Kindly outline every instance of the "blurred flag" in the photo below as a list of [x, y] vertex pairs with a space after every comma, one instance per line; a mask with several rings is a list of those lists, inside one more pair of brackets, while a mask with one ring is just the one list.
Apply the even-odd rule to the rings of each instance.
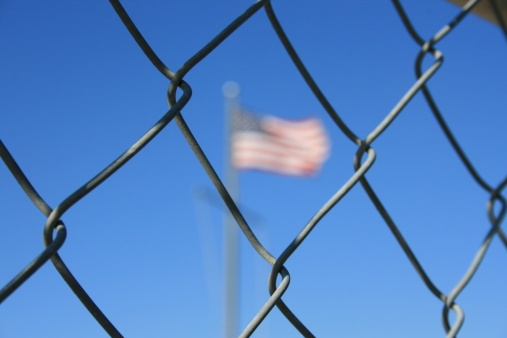
[[316, 173], [328, 157], [330, 148], [330, 143], [325, 130], [320, 120], [314, 117], [298, 120], [288, 120], [266, 115], [258, 115], [242, 111], [234, 114], [234, 118], [231, 148], [232, 152], [232, 163], [235, 168], [241, 170], [261, 170], [285, 175], [300, 176], [308, 176]]

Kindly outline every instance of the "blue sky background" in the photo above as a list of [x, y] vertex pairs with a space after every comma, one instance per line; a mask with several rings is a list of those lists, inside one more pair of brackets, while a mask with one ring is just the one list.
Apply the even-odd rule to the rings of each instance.
[[[169, 82], [153, 67], [134, 42], [107, 1], [4, 1], [0, 1], [0, 115], [0, 137], [43, 198], [54, 207], [106, 166], [146, 132], [168, 110], [165, 94]], [[59, 252], [74, 275], [117, 328], [127, 337], [220, 337], [222, 324], [222, 211], [198, 197], [198, 192], [213, 187], [173, 122], [122, 169], [70, 209], [63, 217], [69, 236]], [[242, 103], [257, 111], [288, 118], [321, 116], [332, 139], [332, 155], [317, 177], [300, 179], [255, 172], [240, 173], [242, 204], [252, 210], [244, 215], [267, 248], [277, 257], [313, 215], [353, 174], [352, 160], [357, 147], [343, 136], [305, 85], [271, 28], [264, 11], [259, 11], [185, 77], [194, 94], [182, 113], [218, 173], [224, 173], [224, 105], [221, 86], [230, 79], [240, 83]], [[427, 290], [360, 186], [356, 187], [326, 216], [286, 264], [293, 279], [283, 299], [317, 337], [443, 337], [440, 302]], [[378, 158], [366, 176], [435, 284], [447, 294], [463, 276], [489, 227], [485, 206], [489, 197], [470, 177], [444, 137], [419, 93], [385, 133], [373, 144]], [[313, 76], [344, 121], [362, 138], [371, 132], [415, 81], [413, 62], [419, 49], [404, 29], [390, 1], [273, 1], [279, 20]], [[506, 134], [507, 47], [499, 27], [471, 16], [437, 46], [444, 53], [445, 63], [428, 84], [443, 114], [479, 173], [493, 186], [507, 175]], [[250, 5], [250, 1], [149, 1], [122, 1], [132, 19], [162, 60], [174, 71]], [[0, 337], [106, 337], [105, 333], [70, 290], [49, 262], [0, 306]], [[0, 246], [2, 287], [43, 250], [42, 235], [45, 218], [31, 203], [4, 165], [0, 165]], [[459, 337], [503, 337], [507, 336], [506, 249], [498, 239], [494, 240], [478, 273], [457, 300], [467, 316]], [[240, 330], [244, 328], [268, 298], [267, 283], [270, 268], [242, 238], [241, 261]], [[419, 33], [427, 40], [458, 13], [458, 9], [445, 1], [403, 1]], [[297, 332], [275, 308], [254, 335], [260, 337], [298, 336]]]

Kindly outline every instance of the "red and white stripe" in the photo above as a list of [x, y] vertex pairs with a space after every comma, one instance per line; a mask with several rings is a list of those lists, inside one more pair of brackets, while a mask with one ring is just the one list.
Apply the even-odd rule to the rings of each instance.
[[329, 155], [330, 144], [329, 140], [320, 120], [313, 118], [291, 121], [269, 116], [264, 116], [261, 121], [262, 131], [246, 131], [240, 130], [233, 133], [232, 146], [232, 158], [235, 168], [242, 170], [251, 169], [262, 170], [286, 175], [303, 176], [311, 175], [318, 171]]

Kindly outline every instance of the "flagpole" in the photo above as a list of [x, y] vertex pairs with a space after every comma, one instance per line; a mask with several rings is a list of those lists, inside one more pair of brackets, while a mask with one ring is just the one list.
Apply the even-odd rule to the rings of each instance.
[[[234, 219], [230, 213], [226, 212], [224, 220], [224, 269], [225, 273], [224, 280], [224, 338], [233, 338], [238, 336], [237, 332], [238, 328], [238, 303], [239, 285], [238, 281], [239, 277], [239, 234], [238, 227]], [[223, 86], [223, 93], [225, 101], [225, 128], [226, 132], [225, 167], [225, 184], [228, 192], [237, 205], [239, 201], [239, 180], [238, 173], [235, 169], [232, 162], [232, 134], [234, 126], [234, 113], [238, 111], [239, 107], [239, 86], [236, 82], [228, 81]]]

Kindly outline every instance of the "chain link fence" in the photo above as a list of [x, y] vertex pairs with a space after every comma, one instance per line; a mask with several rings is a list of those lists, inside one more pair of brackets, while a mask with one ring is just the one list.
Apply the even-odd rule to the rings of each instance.
[[[312, 337], [312, 323], [304, 321], [298, 317], [298, 310], [285, 303], [283, 296], [288, 289], [291, 277], [288, 267], [291, 257], [326, 215], [353, 189], [363, 189], [382, 218], [417, 274], [430, 293], [441, 302], [443, 329], [448, 337], [456, 337], [463, 325], [465, 311], [459, 306], [459, 297], [476, 274], [495, 236], [507, 247], [507, 237], [501, 228], [506, 210], [506, 202], [502, 192], [507, 184], [507, 177], [500, 182], [491, 182], [480, 173], [469, 158], [452, 131], [431, 92], [428, 82], [442, 67], [444, 53], [437, 48], [437, 44], [451, 35], [481, 1], [475, 0], [467, 2], [459, 13], [429, 39], [424, 39], [405, 11], [401, 1], [393, 0], [393, 4], [407, 32], [419, 49], [414, 61], [415, 71], [415, 80], [381, 122], [362, 139], [340, 116], [307, 69], [285, 32], [269, 0], [260, 0], [246, 7], [245, 11], [176, 70], [171, 70], [150, 46], [118, 0], [111, 0], [111, 5], [136, 43], [153, 65], [168, 81], [167, 98], [170, 108], [150, 129], [121, 155], [79, 188], [71, 193], [53, 208], [38, 192], [4, 143], [0, 142], [0, 156], [15, 180], [47, 220], [44, 227], [44, 247], [37, 256], [4, 286], [0, 292], [0, 302], [5, 301], [26, 282], [38, 273], [42, 267], [51, 263], [87, 310], [111, 337], [122, 337], [121, 332], [88, 294], [64, 262], [59, 253], [66, 242], [68, 226], [62, 221], [64, 215], [93, 190], [108, 180], [171, 123], [176, 124], [251, 246], [271, 267], [268, 285], [269, 296], [262, 307], [244, 328], [240, 337], [252, 336], [261, 323], [274, 311], [279, 311], [304, 337]], [[355, 171], [330, 199], [318, 210], [280, 255], [273, 255], [256, 234], [232, 199], [222, 181], [185, 120], [182, 111], [192, 99], [192, 85], [185, 80], [189, 73], [239, 28], [257, 15], [266, 15], [276, 35], [310, 90], [337, 127], [336, 132], [342, 133], [357, 149], [353, 161]], [[423, 96], [441, 130], [468, 172], [479, 187], [489, 195], [485, 220], [484, 237], [473, 258], [461, 278], [449, 292], [444, 292], [432, 278], [403, 234], [396, 221], [366, 177], [367, 172], [375, 169], [374, 163], [377, 155], [374, 146], [394, 121], [411, 101], [420, 92]], [[490, 5], [494, 9], [503, 32], [507, 35], [505, 19], [501, 16], [497, 0], [490, 0]]]

